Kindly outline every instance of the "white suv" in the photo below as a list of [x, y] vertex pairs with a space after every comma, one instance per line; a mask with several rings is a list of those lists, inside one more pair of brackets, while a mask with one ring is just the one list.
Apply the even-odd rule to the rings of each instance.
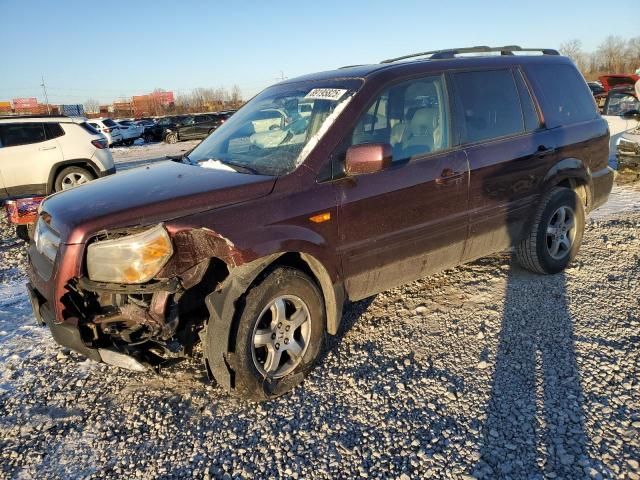
[[22, 116], [20, 117], [0, 117], [0, 200], [30, 195], [44, 195], [85, 183], [95, 178], [115, 173], [115, 166], [104, 136], [87, 124], [85, 118], [58, 116]]
[[107, 140], [109, 146], [121, 143], [124, 139], [124, 138], [118, 124], [110, 118], [96, 118], [88, 120], [89, 125], [103, 134]]

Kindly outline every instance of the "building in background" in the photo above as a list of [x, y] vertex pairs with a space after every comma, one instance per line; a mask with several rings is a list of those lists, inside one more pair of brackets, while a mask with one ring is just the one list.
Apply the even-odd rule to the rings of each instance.
[[39, 105], [37, 98], [33, 97], [27, 98], [14, 98], [12, 101], [13, 105], [13, 109], [16, 114], [24, 114], [22, 115], [31, 114], [40, 114], [40, 110]]
[[136, 117], [159, 115], [167, 112], [174, 106], [174, 95], [172, 91], [156, 91], [145, 95], [133, 96], [132, 99], [133, 115]]
[[10, 101], [0, 101], [0, 114], [4, 115], [13, 113], [13, 110], [12, 105]]

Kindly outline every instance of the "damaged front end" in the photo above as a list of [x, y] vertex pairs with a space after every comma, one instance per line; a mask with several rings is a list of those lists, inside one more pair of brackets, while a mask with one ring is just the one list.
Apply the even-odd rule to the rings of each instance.
[[[61, 300], [64, 320], [75, 324], [84, 345], [99, 352], [101, 361], [130, 369], [157, 368], [191, 355], [209, 315], [204, 299], [229, 275], [228, 264], [236, 265], [240, 258], [231, 242], [211, 230], [194, 229], [177, 232], [169, 239], [171, 250], [166, 262], [157, 260], [166, 253], [165, 247], [148, 233], [154, 229], [135, 230], [99, 235], [87, 248], [85, 274], [68, 280]], [[118, 268], [116, 259], [104, 267], [94, 262], [109, 262], [109, 248], [114, 248], [128, 259], [129, 264]], [[137, 283], [125, 283], [127, 275], [133, 279], [137, 275], [145, 281]], [[145, 235], [150, 238], [144, 243], [141, 239]], [[129, 247], [127, 243], [140, 243]], [[154, 261], [156, 267], [148, 268]]]

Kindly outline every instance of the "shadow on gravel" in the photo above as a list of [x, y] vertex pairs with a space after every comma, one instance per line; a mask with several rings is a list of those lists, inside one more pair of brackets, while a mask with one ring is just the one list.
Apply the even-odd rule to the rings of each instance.
[[[512, 267], [508, 275], [501, 332], [498, 346], [491, 394], [481, 448], [482, 457], [476, 466], [475, 474], [479, 477], [547, 478], [555, 474], [560, 478], [577, 478], [586, 475], [582, 467], [590, 464], [587, 457], [587, 439], [584, 431], [582, 407], [584, 400], [576, 358], [572, 319], [568, 309], [564, 274], [546, 277], [526, 272], [511, 263]], [[535, 288], [539, 302], [535, 304], [527, 303], [531, 288]]]

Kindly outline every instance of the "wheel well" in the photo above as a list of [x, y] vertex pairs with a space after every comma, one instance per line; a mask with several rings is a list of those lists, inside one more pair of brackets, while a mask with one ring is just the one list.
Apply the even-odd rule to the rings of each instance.
[[584, 205], [587, 210], [590, 205], [591, 201], [589, 197], [589, 192], [587, 184], [584, 180], [577, 178], [567, 178], [558, 183], [557, 186], [565, 187], [575, 191], [578, 196], [582, 201]]
[[83, 168], [88, 170], [96, 177], [98, 177], [99, 173], [95, 166], [91, 162], [87, 160], [74, 160], [56, 165], [52, 170], [48, 184], [48, 193], [54, 193], [55, 182], [58, 176], [64, 168], [72, 167], [76, 167]]

